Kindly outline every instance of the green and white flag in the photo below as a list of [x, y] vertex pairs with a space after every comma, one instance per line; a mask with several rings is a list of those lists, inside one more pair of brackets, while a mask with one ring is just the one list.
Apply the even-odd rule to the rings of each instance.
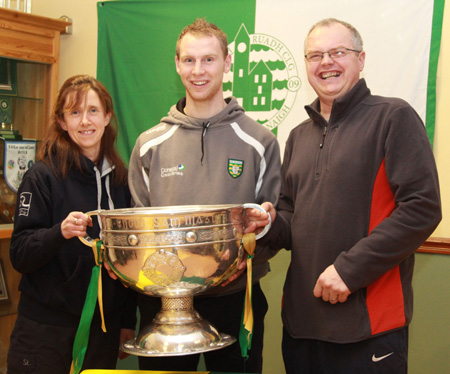
[[316, 97], [307, 80], [304, 63], [304, 39], [312, 25], [324, 18], [333, 17], [353, 24], [361, 33], [366, 53], [366, 64], [362, 74], [373, 94], [399, 97], [408, 101], [417, 111], [425, 123], [431, 143], [434, 135], [436, 70], [440, 44], [444, 0], [342, 0], [338, 2], [331, 0], [190, 0], [152, 1], [110, 1], [98, 3], [98, 55], [97, 78], [105, 84], [112, 94], [119, 123], [119, 148], [124, 159], [128, 160], [137, 137], [142, 132], [157, 124], [173, 105], [186, 93], [176, 72], [174, 59], [176, 41], [182, 29], [200, 16], [215, 24], [227, 33], [230, 53], [233, 57], [232, 71], [225, 76], [224, 83], [225, 96], [234, 95], [244, 107], [248, 115], [273, 131], [278, 137], [282, 150], [290, 130], [306, 118], [304, 105], [311, 103]]

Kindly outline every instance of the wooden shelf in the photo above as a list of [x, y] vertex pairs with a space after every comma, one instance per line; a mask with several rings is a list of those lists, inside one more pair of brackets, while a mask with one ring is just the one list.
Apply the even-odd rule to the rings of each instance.
[[3, 224], [1, 225], [0, 226], [0, 240], [3, 239], [7, 239], [11, 238], [12, 233], [13, 229], [13, 224]]
[[0, 8], [0, 36], [2, 40], [0, 47], [0, 56], [52, 64], [57, 63], [59, 59], [59, 38], [60, 34], [65, 32], [67, 26], [72, 24], [62, 20], [38, 16], [8, 9]]
[[435, 237], [431, 237], [419, 248], [418, 252], [423, 253], [439, 254], [450, 255], [450, 238]]

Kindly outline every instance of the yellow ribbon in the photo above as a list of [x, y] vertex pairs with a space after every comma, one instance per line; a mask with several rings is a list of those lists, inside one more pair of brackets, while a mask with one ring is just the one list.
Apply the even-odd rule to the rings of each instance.
[[[98, 239], [96, 239], [92, 245], [92, 249], [94, 254], [96, 265], [101, 268], [103, 264], [104, 257], [104, 253], [105, 249], [103, 245], [103, 242]], [[102, 328], [103, 332], [107, 332], [105, 323], [103, 307], [102, 290], [102, 280], [101, 271], [99, 271], [98, 284], [98, 297], [99, 309], [101, 317], [102, 323]]]
[[256, 240], [254, 232], [249, 234], [245, 234], [242, 240], [242, 245], [248, 254], [247, 259], [247, 283], [243, 315], [239, 339], [241, 348], [242, 357], [248, 357], [247, 351], [251, 348], [251, 341], [253, 333], [253, 325], [254, 321], [252, 303], [252, 261], [256, 246]]

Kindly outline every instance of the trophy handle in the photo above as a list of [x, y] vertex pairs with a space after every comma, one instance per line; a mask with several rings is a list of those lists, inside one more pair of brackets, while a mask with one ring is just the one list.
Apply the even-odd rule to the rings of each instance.
[[[272, 215], [268, 214], [269, 219], [269, 223], [264, 227], [263, 231], [255, 236], [256, 241], [257, 240], [263, 237], [269, 230], [271, 226], [271, 216]], [[244, 204], [243, 205], [244, 209], [254, 208], [259, 210], [265, 213], [269, 213], [264, 210], [261, 205], [253, 203], [246, 203]]]
[[[87, 233], [84, 237], [80, 236], [78, 236], [78, 237], [81, 242], [87, 246], [91, 247], [95, 240], [91, 238]], [[85, 214], [90, 217], [94, 215], [98, 215], [100, 212], [100, 210], [94, 210], [96, 211], [92, 211], [85, 213]]]

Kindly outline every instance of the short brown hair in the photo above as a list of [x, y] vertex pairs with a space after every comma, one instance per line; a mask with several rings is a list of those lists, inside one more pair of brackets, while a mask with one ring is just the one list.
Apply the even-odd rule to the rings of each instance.
[[333, 18], [328, 18], [322, 20], [318, 22], [314, 25], [312, 27], [308, 33], [305, 39], [305, 50], [306, 48], [306, 41], [309, 36], [316, 28], [321, 27], [327, 27], [337, 23], [342, 25], [348, 29], [351, 33], [353, 48], [359, 51], [363, 51], [363, 41], [361, 36], [357, 29], [349, 23]]
[[193, 23], [185, 27], [180, 34], [177, 41], [176, 46], [176, 55], [178, 59], [180, 56], [180, 46], [182, 38], [187, 34], [197, 35], [204, 36], [215, 36], [218, 40], [220, 44], [225, 58], [228, 54], [228, 44], [227, 37], [226, 33], [222, 31], [219, 27], [212, 23], [207, 22], [205, 18], [197, 18]]

